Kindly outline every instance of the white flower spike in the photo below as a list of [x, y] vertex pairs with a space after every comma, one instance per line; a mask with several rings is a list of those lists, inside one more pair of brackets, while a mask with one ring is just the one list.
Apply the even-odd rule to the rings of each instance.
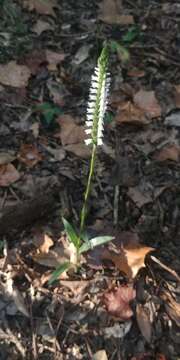
[[98, 60], [98, 64], [95, 68], [94, 74], [92, 76], [91, 81], [91, 85], [89, 95], [89, 100], [87, 110], [87, 116], [86, 125], [87, 129], [85, 131], [87, 135], [89, 135], [85, 142], [87, 145], [92, 144], [99, 146], [103, 144], [102, 138], [103, 138], [104, 121], [104, 117], [107, 107], [109, 90], [110, 82], [110, 76], [107, 71], [108, 65], [108, 51], [107, 46], [104, 47]]

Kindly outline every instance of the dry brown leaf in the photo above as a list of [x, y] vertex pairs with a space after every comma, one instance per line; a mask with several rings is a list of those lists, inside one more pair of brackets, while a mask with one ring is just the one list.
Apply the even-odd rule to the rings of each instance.
[[82, 126], [76, 125], [76, 124], [73, 118], [69, 115], [63, 115], [58, 118], [58, 122], [61, 128], [61, 132], [57, 135], [61, 138], [62, 145], [69, 145], [83, 143], [85, 138], [85, 136], [84, 127]]
[[19, 180], [20, 176], [19, 172], [18, 172], [14, 166], [15, 165], [9, 164], [5, 164], [7, 165], [0, 165], [0, 186], [4, 186], [2, 187], [8, 186], [15, 182], [15, 181]]
[[49, 50], [44, 51], [46, 52], [46, 59], [48, 63], [48, 69], [51, 71], [55, 71], [57, 67], [57, 65], [65, 59], [65, 54], [63, 52], [59, 53]]
[[141, 78], [145, 76], [145, 71], [137, 68], [133, 68], [131, 69], [127, 72], [128, 76], [133, 77]]
[[87, 287], [90, 283], [90, 281], [88, 280], [82, 280], [84, 281], [80, 280], [78, 281], [62, 280], [61, 283], [61, 285], [66, 287], [70, 289], [74, 295], [78, 296], [84, 292]]
[[6, 64], [0, 64], [0, 83], [2, 83], [4, 85], [15, 87], [23, 87], [27, 86], [28, 82], [29, 79], [31, 75], [30, 71], [27, 66], [23, 65], [19, 65], [14, 61], [12, 61]]
[[116, 289], [111, 290], [104, 295], [103, 301], [105, 305], [108, 312], [113, 316], [118, 318], [119, 320], [124, 321], [129, 319], [132, 317], [133, 313], [129, 303], [135, 298], [136, 294], [135, 290], [133, 289], [132, 285], [127, 285], [129, 286], [121, 286]]
[[134, 104], [140, 108], [140, 109], [144, 110], [146, 114], [149, 118], [153, 118], [160, 117], [161, 115], [161, 108], [155, 96], [155, 95], [154, 91], [150, 91], [140, 90], [134, 96], [133, 101], [134, 99]]
[[175, 88], [175, 102], [176, 108], [180, 108], [180, 85], [176, 85], [174, 86]]
[[39, 231], [39, 232], [36, 233], [34, 237], [34, 241], [33, 241], [34, 243], [38, 248], [41, 253], [48, 253], [50, 248], [50, 247], [54, 245], [54, 243], [50, 236], [47, 234]]
[[57, 7], [57, 1], [55, 0], [22, 0], [23, 2], [23, 6], [30, 11], [36, 10], [35, 11], [39, 14], [44, 15], [48, 15], [55, 16], [54, 7]]
[[38, 72], [40, 68], [41, 64], [45, 63], [46, 61], [46, 54], [44, 49], [33, 49], [31, 52], [26, 55], [23, 59], [23, 63], [27, 65], [27, 66], [30, 70], [32, 75], [36, 75]]
[[29, 317], [29, 313], [27, 307], [26, 307], [24, 299], [20, 292], [15, 286], [13, 282], [12, 278], [8, 278], [5, 287], [6, 291], [8, 295], [12, 298], [16, 305], [18, 310], [22, 313], [27, 317]]
[[99, 19], [106, 23], [111, 24], [127, 25], [131, 25], [134, 24], [134, 19], [132, 15], [124, 14], [123, 13], [122, 1], [108, 0], [103, 0], [101, 4], [100, 5], [100, 12]]
[[36, 23], [32, 28], [32, 31], [36, 33], [37, 35], [41, 35], [41, 33], [47, 30], [49, 30], [53, 27], [50, 25], [51, 24], [40, 19], [38, 19]]
[[23, 144], [20, 149], [18, 156], [19, 161], [20, 161], [26, 164], [27, 166], [32, 167], [36, 165], [37, 163], [43, 159], [42, 154], [39, 153], [39, 151], [35, 145], [29, 144]]
[[133, 246], [132, 250], [130, 247], [126, 248], [125, 247], [120, 249], [119, 254], [116, 253], [108, 250], [104, 250], [102, 256], [104, 260], [108, 260], [112, 261], [116, 268], [120, 271], [124, 273], [130, 278], [134, 278], [142, 267], [145, 267], [145, 258], [148, 253], [154, 250], [153, 248], [144, 246], [140, 246], [135, 248]]
[[90, 157], [91, 153], [91, 149], [85, 144], [84, 143], [80, 143], [78, 144], [74, 144], [65, 146], [64, 149], [68, 152], [70, 152], [81, 158], [82, 158], [86, 159]]
[[171, 319], [175, 322], [178, 327], [180, 326], [180, 303], [175, 300], [169, 292], [164, 290], [164, 291], [161, 295], [162, 300], [163, 298], [165, 308], [167, 313]]
[[108, 360], [108, 358], [105, 350], [100, 350], [96, 352], [93, 356], [93, 360]]
[[3, 152], [4, 151], [0, 152], [0, 165], [4, 165], [10, 163], [16, 159], [15, 153], [13, 151]]
[[152, 196], [149, 194], [147, 193], [149, 192], [141, 191], [141, 189], [137, 186], [135, 187], [129, 187], [128, 192], [129, 193], [127, 193], [129, 197], [136, 205], [136, 206], [140, 208], [146, 204], [151, 203], [153, 200]]
[[160, 150], [156, 155], [155, 153], [154, 159], [161, 162], [168, 160], [171, 160], [177, 162], [179, 161], [180, 153], [180, 147], [178, 145], [172, 144], [173, 145], [169, 145]]
[[141, 304], [137, 304], [136, 309], [136, 319], [140, 330], [142, 334], [148, 343], [152, 342], [151, 341], [152, 333], [152, 325], [150, 319], [150, 314], [148, 313], [148, 309], [142, 305]]
[[132, 103], [133, 102], [127, 101], [119, 104], [117, 112], [115, 119], [117, 123], [133, 123], [137, 125], [145, 125], [149, 123], [149, 121], [144, 111], [137, 106]]

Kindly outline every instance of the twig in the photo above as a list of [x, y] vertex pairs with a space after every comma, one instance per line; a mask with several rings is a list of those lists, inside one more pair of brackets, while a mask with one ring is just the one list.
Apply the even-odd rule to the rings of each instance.
[[116, 185], [114, 191], [114, 206], [113, 217], [113, 221], [114, 225], [117, 225], [118, 223], [118, 218], [119, 202], [119, 196], [120, 190], [119, 185]]
[[164, 269], [167, 271], [177, 279], [177, 281], [179, 281], [180, 283], [180, 278], [178, 274], [177, 275], [176, 271], [171, 269], [160, 261], [160, 260], [155, 257], [151, 255], [150, 258]]

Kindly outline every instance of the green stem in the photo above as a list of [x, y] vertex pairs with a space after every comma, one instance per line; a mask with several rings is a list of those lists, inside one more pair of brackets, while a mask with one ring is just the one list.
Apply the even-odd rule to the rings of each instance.
[[94, 173], [94, 169], [96, 153], [96, 148], [97, 148], [96, 144], [93, 144], [93, 147], [91, 157], [90, 168], [89, 173], [88, 180], [84, 197], [84, 201], [83, 206], [81, 211], [80, 222], [80, 227], [79, 242], [80, 244], [82, 233], [84, 229], [85, 222], [87, 213], [87, 208], [88, 200], [90, 192], [91, 185], [92, 179]]

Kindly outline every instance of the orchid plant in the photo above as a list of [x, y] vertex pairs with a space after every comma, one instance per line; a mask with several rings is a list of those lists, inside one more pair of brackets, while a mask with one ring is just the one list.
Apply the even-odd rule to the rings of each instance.
[[67, 236], [71, 246], [71, 253], [76, 255], [71, 256], [69, 261], [62, 264], [52, 273], [49, 283], [51, 283], [55, 280], [64, 272], [79, 265], [80, 261], [80, 255], [97, 246], [110, 241], [114, 238], [110, 236], [99, 236], [94, 238], [88, 239], [84, 236], [84, 231], [87, 212], [87, 205], [90, 193], [91, 186], [95, 168], [95, 163], [97, 148], [103, 144], [104, 117], [107, 108], [110, 82], [110, 76], [108, 72], [108, 60], [109, 56], [108, 51], [108, 46], [106, 44], [101, 53], [96, 67], [92, 76], [87, 109], [86, 122], [86, 127], [85, 131], [87, 135], [87, 139], [85, 141], [86, 145], [92, 147], [88, 180], [84, 196], [84, 201], [80, 217], [80, 229], [78, 234], [66, 219], [62, 219]]

